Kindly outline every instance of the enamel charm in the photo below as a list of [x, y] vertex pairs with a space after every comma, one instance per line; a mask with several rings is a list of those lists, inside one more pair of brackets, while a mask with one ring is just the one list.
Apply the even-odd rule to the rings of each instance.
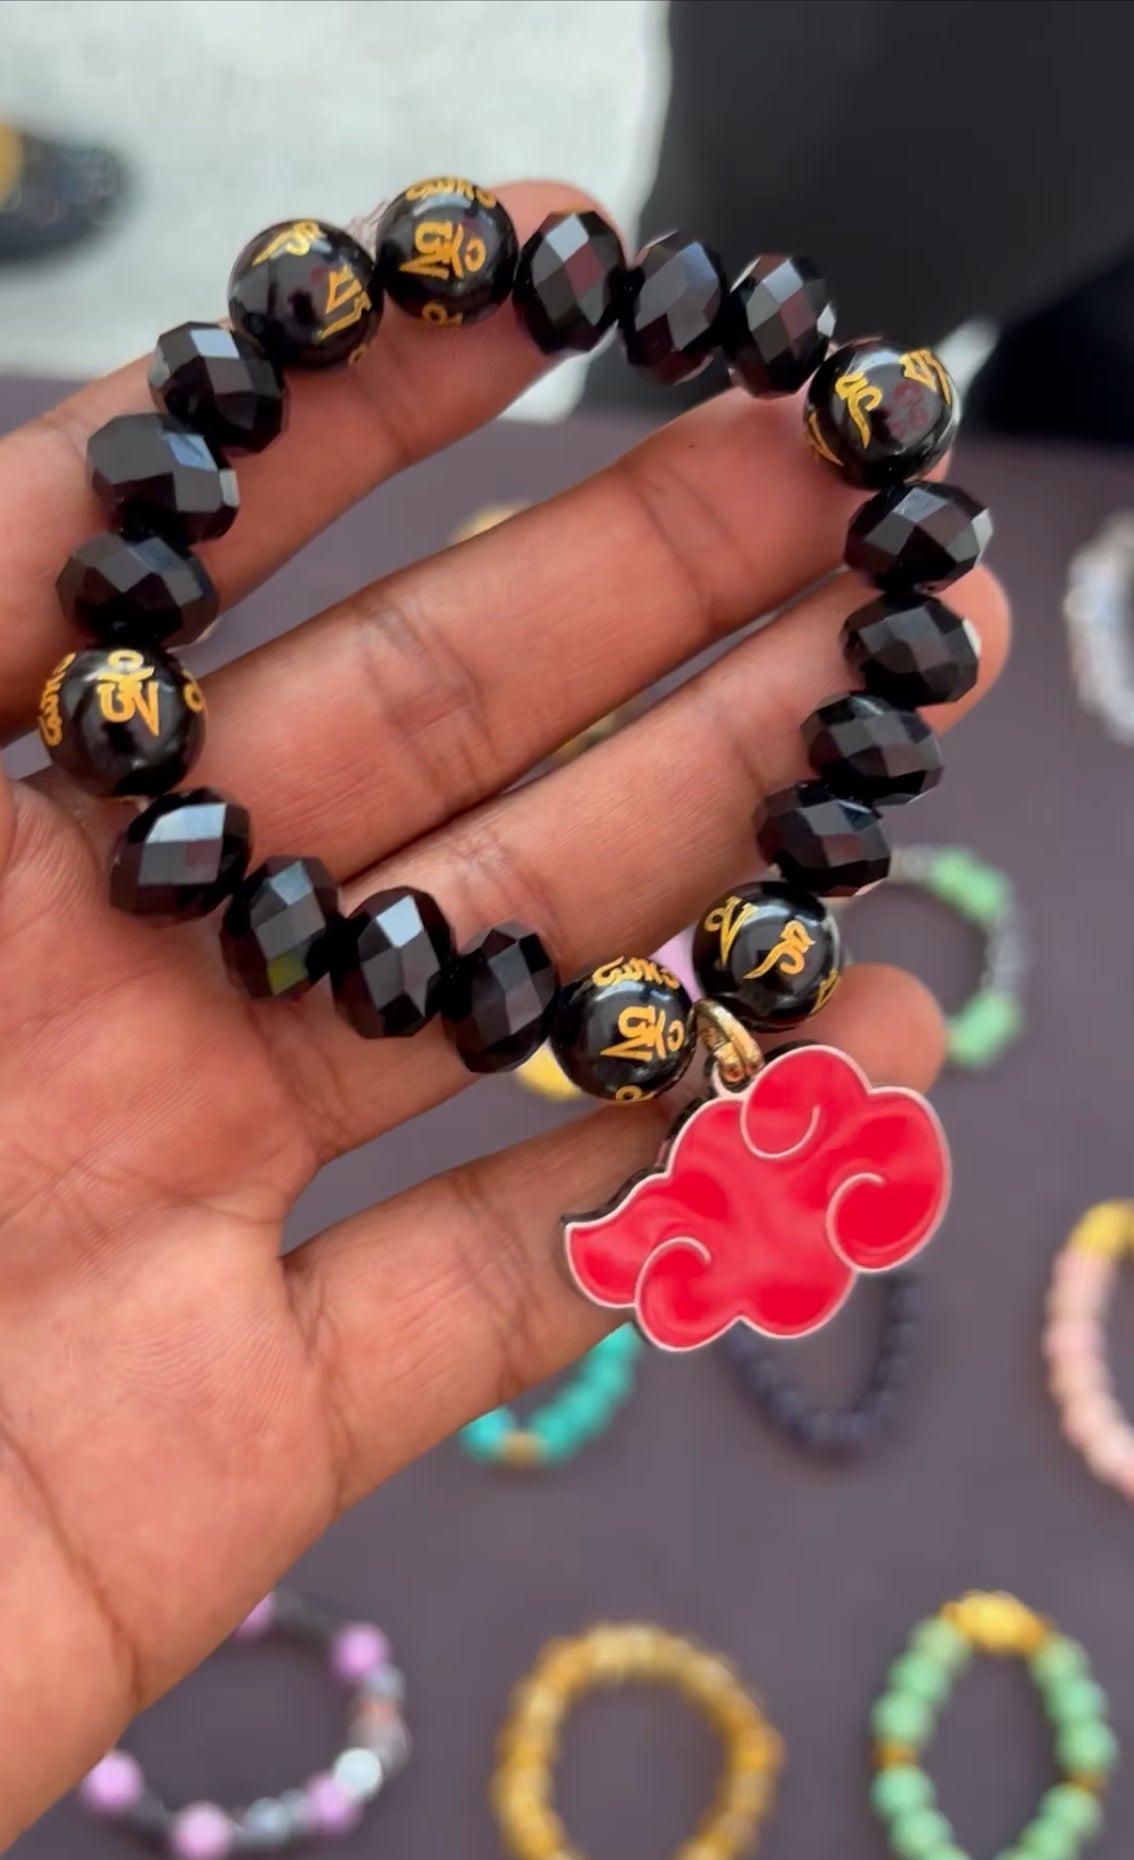
[[899, 1087], [872, 1088], [856, 1064], [835, 1048], [811, 1044], [787, 1053], [756, 1073], [742, 1091], [729, 1090], [719, 1071], [717, 1093], [677, 1122], [655, 1169], [626, 1185], [608, 1210], [563, 1222], [570, 1276], [581, 1293], [597, 1305], [627, 1311], [650, 1342], [676, 1352], [710, 1344], [738, 1321], [771, 1338], [798, 1337], [819, 1328], [842, 1305], [859, 1272], [882, 1273], [906, 1263], [930, 1238], [945, 1214], [951, 1169], [945, 1135], [934, 1111], [918, 1093]]

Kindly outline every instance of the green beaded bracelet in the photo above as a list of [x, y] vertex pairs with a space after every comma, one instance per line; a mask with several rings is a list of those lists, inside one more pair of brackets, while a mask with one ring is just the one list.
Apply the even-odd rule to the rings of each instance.
[[545, 1467], [569, 1461], [582, 1447], [602, 1433], [633, 1391], [636, 1360], [644, 1345], [633, 1324], [625, 1324], [587, 1352], [572, 1378], [550, 1401], [535, 1410], [524, 1425], [511, 1407], [503, 1406], [489, 1411], [460, 1430], [457, 1438], [464, 1451], [477, 1460], [516, 1467]]
[[886, 1828], [890, 1852], [900, 1860], [968, 1860], [936, 1802], [935, 1786], [917, 1760], [933, 1733], [937, 1711], [947, 1702], [954, 1680], [975, 1652], [1023, 1657], [1040, 1694], [1051, 1728], [1062, 1779], [1043, 1795], [1035, 1816], [999, 1860], [1074, 1860], [1084, 1842], [1097, 1833], [1103, 1820], [1099, 1797], [1119, 1750], [1107, 1720], [1106, 1695], [1092, 1678], [1086, 1652], [1013, 1597], [1005, 1594], [974, 1592], [944, 1606], [938, 1615], [914, 1627], [903, 1652], [890, 1668], [886, 1689], [870, 1713], [877, 1769], [871, 1787], [871, 1805]]
[[996, 1062], [1024, 1031], [1023, 991], [1028, 965], [1027, 948], [1015, 888], [1008, 877], [964, 848], [917, 845], [894, 850], [888, 883], [922, 891], [975, 927], [986, 941], [981, 983], [972, 997], [947, 1020], [947, 1057], [950, 1064], [967, 1069], [982, 1069]]

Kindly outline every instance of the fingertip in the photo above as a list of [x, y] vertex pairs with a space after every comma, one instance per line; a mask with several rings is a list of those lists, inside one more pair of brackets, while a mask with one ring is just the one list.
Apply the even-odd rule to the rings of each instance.
[[934, 1083], [945, 1057], [946, 1032], [941, 1008], [930, 990], [910, 972], [885, 965], [862, 963], [849, 968], [826, 1009], [776, 1045], [790, 1044], [793, 1039], [817, 1040], [839, 1048], [854, 1058], [874, 1084], [901, 1085], [924, 1092]]
[[987, 567], [979, 566], [948, 589], [942, 598], [953, 611], [963, 617], [977, 634], [980, 644], [980, 664], [978, 680], [972, 691], [956, 704], [927, 709], [926, 716], [937, 727], [955, 720], [983, 699], [1001, 674], [1010, 650], [1012, 626], [1010, 602], [1003, 585]]

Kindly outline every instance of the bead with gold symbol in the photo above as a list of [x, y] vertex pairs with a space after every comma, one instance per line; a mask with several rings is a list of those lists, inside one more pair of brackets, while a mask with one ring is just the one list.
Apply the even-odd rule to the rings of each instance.
[[693, 1055], [692, 1002], [678, 977], [654, 957], [619, 957], [600, 964], [572, 984], [563, 992], [551, 1039], [552, 1049], [568, 1078], [588, 1094], [628, 1104], [670, 1088], [683, 1075]]
[[296, 220], [269, 226], [248, 243], [237, 259], [228, 282], [228, 311], [235, 328], [254, 339], [278, 366], [319, 369], [345, 362], [357, 355], [376, 331], [381, 313], [381, 293], [375, 288], [371, 257], [349, 233], [324, 221]]
[[39, 732], [52, 761], [88, 792], [102, 796], [159, 796], [178, 784], [195, 763], [205, 740], [204, 701], [198, 682], [172, 658], [158, 651], [119, 644], [90, 646], [65, 658], [47, 680], [39, 703]]
[[728, 1662], [707, 1653], [695, 1643], [650, 1623], [598, 1624], [574, 1640], [550, 1642], [542, 1651], [531, 1674], [515, 1689], [509, 1714], [498, 1739], [498, 1763], [488, 1791], [505, 1846], [515, 1860], [584, 1860], [555, 1808], [554, 1770], [558, 1755], [557, 1727], [570, 1709], [590, 1691], [633, 1685], [671, 1687], [708, 1720], [721, 1742], [723, 1760], [715, 1792], [694, 1834], [675, 1849], [675, 1860], [735, 1860], [752, 1850], [760, 1826], [772, 1807], [776, 1777], [784, 1758], [781, 1738]]
[[835, 919], [816, 896], [794, 886], [774, 880], [739, 886], [710, 905], [696, 926], [692, 951], [697, 980], [705, 995], [729, 1008], [740, 1020], [757, 1031], [775, 1031], [799, 1025], [823, 1006], [840, 979], [841, 939]]
[[493, 191], [458, 177], [444, 176], [415, 183], [392, 200], [379, 225], [375, 275], [387, 295], [406, 313], [440, 327], [475, 323], [495, 311], [511, 292], [518, 259], [518, 243], [510, 216]]
[[925, 474], [945, 454], [955, 437], [958, 421], [957, 394], [950, 377], [940, 359], [929, 349], [903, 350], [886, 341], [870, 339], [843, 346], [826, 359], [811, 379], [804, 415], [806, 436], [814, 451], [853, 485], [878, 489]]

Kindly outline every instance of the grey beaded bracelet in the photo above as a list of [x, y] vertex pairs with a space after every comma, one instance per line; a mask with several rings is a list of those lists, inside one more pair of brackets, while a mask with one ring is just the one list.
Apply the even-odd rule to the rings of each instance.
[[287, 1589], [278, 1587], [258, 1604], [235, 1631], [233, 1640], [252, 1644], [272, 1635], [323, 1652], [333, 1677], [348, 1691], [346, 1744], [327, 1769], [276, 1797], [263, 1797], [244, 1809], [228, 1810], [205, 1800], [171, 1810], [149, 1785], [137, 1760], [125, 1750], [114, 1748], [84, 1777], [78, 1798], [91, 1813], [157, 1843], [177, 1860], [227, 1860], [232, 1854], [275, 1853], [302, 1841], [345, 1835], [357, 1827], [365, 1808], [409, 1759], [410, 1741], [403, 1715], [404, 1679], [392, 1662], [387, 1638], [370, 1623], [344, 1621], [324, 1606]]

